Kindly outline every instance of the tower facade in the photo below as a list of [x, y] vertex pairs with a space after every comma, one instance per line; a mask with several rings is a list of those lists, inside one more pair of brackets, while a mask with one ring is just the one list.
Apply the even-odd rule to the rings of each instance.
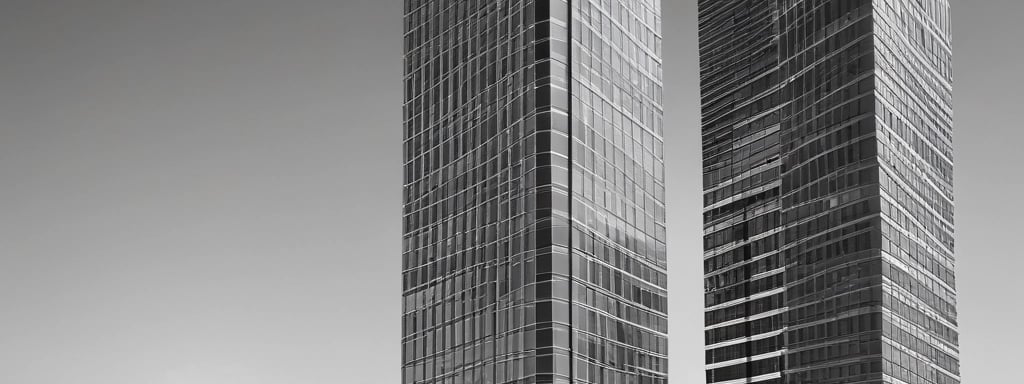
[[406, 0], [404, 4], [403, 205], [403, 276], [402, 366], [404, 383], [584, 383], [667, 384], [667, 324], [660, 0]]
[[707, 382], [809, 383], [959, 383], [955, 286], [953, 276], [953, 233], [950, 8], [947, 0], [700, 0], [699, 14], [704, 190], [704, 243], [706, 368]]

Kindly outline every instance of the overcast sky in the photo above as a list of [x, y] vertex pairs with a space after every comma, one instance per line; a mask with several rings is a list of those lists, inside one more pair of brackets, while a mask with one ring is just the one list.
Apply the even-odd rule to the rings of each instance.
[[[400, 347], [401, 2], [393, 0], [166, 0], [3, 0], [0, 9], [0, 382], [24, 384], [267, 383], [399, 383]], [[1024, 264], [1016, 243], [1022, 229], [1024, 184], [1020, 176], [1022, 81], [1022, 2], [1014, 0], [954, 1], [956, 220], [963, 377], [966, 383], [1017, 382], [1021, 335], [1020, 279]], [[671, 329], [671, 383], [703, 383], [699, 162], [695, 1], [664, 0]]]

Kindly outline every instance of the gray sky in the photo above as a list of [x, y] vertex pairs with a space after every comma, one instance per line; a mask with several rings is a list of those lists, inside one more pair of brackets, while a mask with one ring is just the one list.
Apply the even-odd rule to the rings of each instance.
[[[394, 383], [399, 382], [401, 2], [389, 0], [235, 0], [115, 1], [4, 0], [0, 5], [0, 246], [0, 382], [25, 384], [254, 383]], [[963, 376], [965, 383], [1013, 382], [1024, 337], [1016, 328], [1024, 313], [1015, 296], [1024, 264], [1014, 243], [1024, 211], [1016, 197], [1024, 193], [1016, 156], [1022, 138], [1019, 111], [1023, 103], [1020, 47], [1022, 3], [1016, 0], [954, 1], [957, 245]], [[699, 145], [695, 2], [664, 0], [665, 28], [672, 383], [702, 383]]]

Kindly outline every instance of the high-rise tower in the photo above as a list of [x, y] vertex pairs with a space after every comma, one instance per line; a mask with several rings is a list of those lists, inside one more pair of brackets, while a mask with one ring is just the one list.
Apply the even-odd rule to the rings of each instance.
[[667, 370], [666, 276], [660, 0], [405, 0], [404, 96], [403, 281], [403, 383], [583, 383], [666, 384]]
[[708, 382], [805, 383], [959, 383], [953, 261], [953, 237], [950, 10], [947, 0], [700, 0], [699, 19], [704, 177], [706, 366]]

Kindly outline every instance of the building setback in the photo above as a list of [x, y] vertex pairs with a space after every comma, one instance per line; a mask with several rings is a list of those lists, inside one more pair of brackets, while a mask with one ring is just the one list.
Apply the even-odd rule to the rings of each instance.
[[402, 366], [404, 383], [570, 383], [667, 384], [667, 324], [660, 0], [405, 0], [404, 5], [403, 203], [402, 304]]
[[959, 383], [953, 252], [952, 148], [950, 12], [948, 0], [700, 0], [698, 6], [704, 185], [704, 236], [706, 373], [708, 383]]

